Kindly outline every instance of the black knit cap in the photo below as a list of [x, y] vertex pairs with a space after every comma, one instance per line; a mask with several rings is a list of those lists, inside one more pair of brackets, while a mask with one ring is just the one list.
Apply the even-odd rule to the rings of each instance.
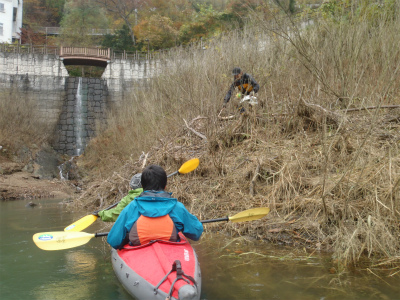
[[241, 73], [241, 69], [239, 67], [235, 67], [232, 71], [232, 75], [239, 75]]

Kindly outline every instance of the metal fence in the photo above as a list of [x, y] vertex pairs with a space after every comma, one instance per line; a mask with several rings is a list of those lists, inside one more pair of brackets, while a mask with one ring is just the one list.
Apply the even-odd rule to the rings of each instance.
[[0, 43], [0, 52], [13, 53], [31, 53], [46, 54], [50, 54], [59, 55], [60, 51], [60, 48], [56, 46], [38, 45], [22, 44], [14, 44]]
[[156, 60], [166, 56], [170, 55], [170, 50], [144, 51], [137, 51], [133, 52], [113, 50], [109, 48], [95, 48], [73, 47], [63, 47], [40, 45], [22, 44], [14, 44], [0, 43], [0, 52], [13, 53], [27, 53], [48, 54], [52, 54], [61, 56], [66, 55], [96, 57], [105, 58], [111, 60], [119, 59], [128, 60]]
[[[64, 28], [58, 27], [35, 27], [33, 28], [35, 32], [42, 33], [48, 35], [58, 35], [64, 32], [65, 33], [70, 33], [75, 31]], [[93, 28], [91, 29], [85, 29], [85, 34], [90, 35], [99, 35], [114, 34], [116, 30], [112, 29], [103, 29]]]

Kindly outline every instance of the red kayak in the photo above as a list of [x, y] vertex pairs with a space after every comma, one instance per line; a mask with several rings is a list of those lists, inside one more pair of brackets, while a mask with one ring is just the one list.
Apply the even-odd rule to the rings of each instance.
[[199, 264], [196, 253], [190, 244], [181, 233], [180, 236], [181, 242], [172, 242], [157, 240], [144, 245], [134, 247], [127, 246], [120, 250], [112, 249], [112, 263], [114, 271], [119, 280], [127, 291], [134, 297], [140, 300], [148, 300], [152, 299], [157, 300], [173, 299], [180, 300], [196, 300], [200, 299], [201, 287], [201, 273]]

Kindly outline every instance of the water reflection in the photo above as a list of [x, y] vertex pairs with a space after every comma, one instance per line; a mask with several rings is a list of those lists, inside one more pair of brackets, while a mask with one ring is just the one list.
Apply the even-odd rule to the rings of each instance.
[[54, 272], [61, 274], [65, 274], [66, 278], [65, 280], [59, 280], [52, 282], [46, 283], [33, 289], [32, 293], [33, 299], [44, 300], [52, 300], [56, 299], [63, 300], [77, 299], [77, 295], [79, 299], [91, 299], [91, 294], [96, 288], [96, 281], [92, 280], [97, 277], [96, 263], [99, 259], [92, 253], [87, 253], [81, 250], [77, 250], [76, 252], [67, 252], [64, 257], [65, 259], [64, 266]]
[[307, 253], [303, 251], [296, 252], [292, 249], [283, 247], [277, 248], [261, 242], [254, 241], [248, 242], [241, 238], [232, 243], [232, 238], [227, 238], [220, 235], [210, 235], [196, 246], [202, 270], [203, 286], [203, 292], [202, 299], [209, 300], [221, 300], [228, 299], [232, 300], [251, 299], [255, 300], [278, 299], [295, 299], [299, 300], [318, 299], [334, 300], [353, 299], [380, 299], [384, 300], [395, 299], [400, 299], [400, 276], [394, 278], [386, 275], [384, 281], [382, 277], [372, 276], [364, 271], [336, 273], [332, 271], [332, 261], [330, 255], [325, 254]]
[[[302, 251], [296, 252], [292, 249], [283, 247], [274, 247], [258, 241], [247, 241], [242, 238], [232, 238], [217, 234], [206, 233], [199, 242], [193, 243], [201, 263], [203, 288], [201, 300], [246, 300], [290, 299], [353, 300], [400, 300], [400, 276], [394, 272], [382, 273], [378, 270], [345, 272], [335, 272], [330, 256]], [[35, 232], [58, 231], [90, 212], [68, 212], [57, 200], [41, 200], [41, 206], [30, 209], [25, 208], [26, 201], [0, 202], [0, 230], [1, 235], [0, 252], [0, 298], [7, 300], [25, 300], [29, 299], [46, 300], [93, 300], [132, 300], [128, 293], [124, 291], [113, 272], [110, 261], [109, 247], [103, 238], [92, 239], [88, 244], [76, 248], [58, 251], [43, 251], [36, 247], [31, 239]], [[96, 221], [85, 232], [99, 232], [108, 231], [100, 221]]]

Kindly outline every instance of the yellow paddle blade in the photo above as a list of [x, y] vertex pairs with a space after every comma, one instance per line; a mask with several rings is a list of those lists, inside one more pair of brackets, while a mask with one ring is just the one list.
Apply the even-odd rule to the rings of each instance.
[[199, 160], [198, 158], [194, 158], [186, 162], [182, 165], [178, 171], [181, 174], [185, 174], [191, 172], [197, 168], [199, 164]]
[[33, 241], [40, 249], [45, 250], [60, 250], [67, 249], [79, 246], [87, 243], [91, 238], [95, 237], [95, 234], [90, 234], [82, 232], [71, 232], [57, 231], [55, 232], [47, 232], [37, 233], [33, 235]]
[[229, 217], [229, 220], [233, 222], [240, 222], [256, 220], [261, 218], [265, 216], [269, 213], [270, 209], [267, 207], [263, 207], [259, 208], [256, 208], [243, 211], [231, 217]]
[[94, 215], [90, 214], [92, 215], [88, 215], [80, 219], [68, 226], [63, 230], [66, 232], [77, 232], [81, 231], [89, 226], [95, 222], [98, 217]]

